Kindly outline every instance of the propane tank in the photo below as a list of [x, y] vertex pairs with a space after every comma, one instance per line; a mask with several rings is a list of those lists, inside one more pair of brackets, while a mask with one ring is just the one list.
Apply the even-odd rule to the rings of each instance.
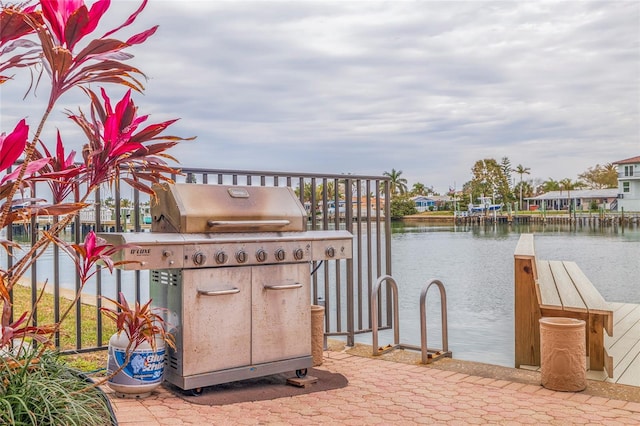
[[[165, 364], [165, 342], [161, 339], [156, 339], [156, 345], [155, 352], [149, 343], [143, 342], [131, 353], [128, 364], [107, 382], [108, 386], [114, 390], [119, 397], [141, 398], [147, 396], [162, 383]], [[125, 362], [127, 358], [126, 350], [129, 344], [129, 340], [125, 333], [116, 333], [110, 338], [108, 346], [108, 354], [107, 371], [109, 375], [118, 370]]]

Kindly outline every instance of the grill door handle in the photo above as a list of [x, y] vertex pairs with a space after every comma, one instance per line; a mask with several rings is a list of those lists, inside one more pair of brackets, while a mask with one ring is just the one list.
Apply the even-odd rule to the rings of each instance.
[[243, 227], [252, 228], [266, 226], [272, 226], [283, 227], [289, 225], [291, 222], [288, 220], [259, 220], [237, 221], [208, 220], [206, 224], [210, 227], [217, 227], [221, 228], [230, 227]]
[[265, 289], [270, 290], [284, 290], [301, 288], [304, 285], [300, 283], [294, 283], [296, 284], [280, 285], [272, 285], [264, 286]]
[[223, 290], [212, 290], [212, 291], [197, 289], [197, 293], [200, 295], [207, 296], [215, 296], [224, 295], [235, 294], [240, 292], [239, 288], [234, 287], [229, 289]]

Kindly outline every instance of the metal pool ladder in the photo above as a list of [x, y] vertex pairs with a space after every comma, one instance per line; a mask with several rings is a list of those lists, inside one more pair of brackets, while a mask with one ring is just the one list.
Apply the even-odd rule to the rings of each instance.
[[[376, 283], [371, 292], [371, 309], [370, 316], [372, 324], [372, 339], [373, 355], [377, 356], [395, 349], [404, 349], [421, 351], [421, 362], [426, 365], [443, 357], [452, 357], [452, 352], [448, 350], [448, 333], [447, 316], [446, 293], [443, 283], [439, 280], [433, 279], [426, 284], [422, 289], [420, 298], [421, 346], [400, 343], [399, 330], [398, 286], [395, 280], [390, 275], [384, 275], [379, 278]], [[386, 281], [391, 286], [393, 302], [393, 316], [394, 344], [384, 348], [379, 348], [378, 343], [378, 295], [381, 284]], [[442, 349], [431, 349], [427, 347], [427, 319], [426, 297], [429, 290], [433, 284], [439, 288], [441, 308]]]

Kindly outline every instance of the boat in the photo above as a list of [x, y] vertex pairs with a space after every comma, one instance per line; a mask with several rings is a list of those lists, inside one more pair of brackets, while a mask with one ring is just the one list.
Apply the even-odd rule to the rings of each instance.
[[503, 205], [504, 204], [499, 204], [493, 203], [491, 198], [482, 196], [478, 198], [479, 204], [474, 204], [470, 203], [468, 206], [468, 210], [470, 214], [481, 214], [500, 211]]

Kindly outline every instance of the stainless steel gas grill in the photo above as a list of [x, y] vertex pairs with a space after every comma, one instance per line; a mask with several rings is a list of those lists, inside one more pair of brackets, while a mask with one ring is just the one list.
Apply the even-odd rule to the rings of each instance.
[[173, 328], [177, 349], [170, 352], [164, 379], [186, 390], [198, 390], [206, 386], [295, 370], [300, 377], [312, 366], [310, 326], [310, 261], [352, 258], [352, 235], [346, 231], [305, 231], [307, 222], [306, 211], [290, 188], [213, 185], [173, 184], [157, 188], [158, 203], [151, 207], [152, 222], [151, 233], [121, 233], [100, 235], [113, 244], [131, 244], [135, 246], [120, 252], [121, 260], [136, 261], [125, 265], [125, 269], [150, 269], [150, 292], [154, 306], [166, 308], [167, 321]]

